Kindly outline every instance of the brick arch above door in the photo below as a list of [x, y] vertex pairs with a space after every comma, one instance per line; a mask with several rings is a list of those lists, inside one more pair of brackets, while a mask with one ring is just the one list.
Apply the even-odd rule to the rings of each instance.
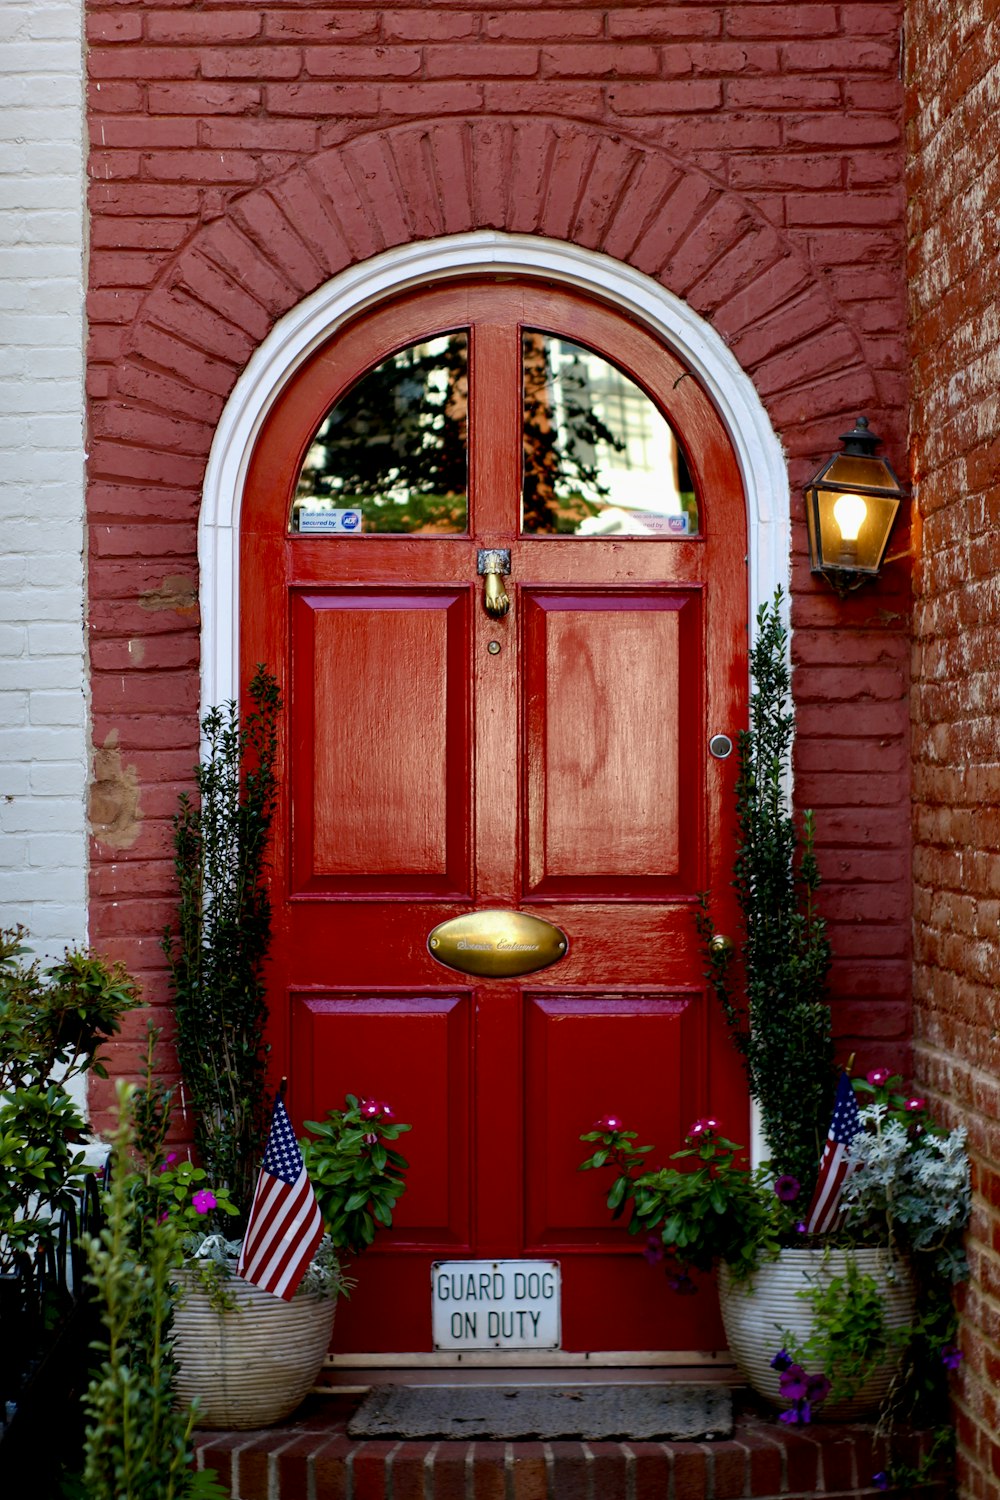
[[[505, 117], [420, 122], [369, 133], [299, 164], [282, 177], [230, 201], [221, 215], [199, 229], [172, 259], [136, 307], [105, 397], [93, 405], [91, 476], [132, 475], [115, 450], [147, 445], [171, 457], [172, 483], [184, 487], [199, 481], [219, 416], [243, 367], [280, 318], [333, 277], [394, 247], [482, 230], [541, 237], [602, 254], [653, 279], [710, 324], [752, 382], [791, 460], [829, 446], [829, 430], [838, 418], [865, 408], [876, 422], [888, 408], [898, 418], [898, 391], [884, 390], [863, 338], [798, 244], [768, 220], [752, 202], [665, 150], [586, 122]], [[201, 418], [177, 411], [177, 379], [205, 394]]]

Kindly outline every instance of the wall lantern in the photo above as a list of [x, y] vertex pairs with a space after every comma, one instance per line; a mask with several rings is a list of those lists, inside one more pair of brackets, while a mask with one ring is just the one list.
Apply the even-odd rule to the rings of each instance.
[[840, 436], [845, 450], [831, 457], [807, 485], [805, 493], [811, 571], [823, 574], [841, 597], [877, 575], [882, 564], [891, 528], [904, 493], [889, 463], [873, 454], [881, 439], [869, 430], [867, 418], [860, 416], [853, 431]]

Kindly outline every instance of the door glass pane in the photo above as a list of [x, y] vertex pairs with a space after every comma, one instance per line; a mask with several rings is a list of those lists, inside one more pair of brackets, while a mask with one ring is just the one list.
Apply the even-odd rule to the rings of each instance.
[[587, 348], [538, 330], [524, 330], [522, 337], [524, 425], [523, 435], [522, 533], [661, 538], [687, 537], [699, 533], [698, 506], [685, 456], [674, 431], [648, 395], [612, 363]]
[[451, 534], [467, 531], [468, 340], [466, 331], [458, 331], [401, 349], [357, 380], [327, 413], [310, 444], [299, 476], [291, 510], [290, 529], [305, 534], [356, 535], [360, 533]]

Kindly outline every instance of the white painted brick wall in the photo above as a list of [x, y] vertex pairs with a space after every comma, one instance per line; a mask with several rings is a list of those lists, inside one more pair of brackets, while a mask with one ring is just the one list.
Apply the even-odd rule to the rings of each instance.
[[84, 655], [84, 452], [83, 447], [84, 225], [82, 5], [73, 0], [0, 0], [0, 924], [27, 926], [32, 948], [45, 959], [86, 940], [86, 683]]

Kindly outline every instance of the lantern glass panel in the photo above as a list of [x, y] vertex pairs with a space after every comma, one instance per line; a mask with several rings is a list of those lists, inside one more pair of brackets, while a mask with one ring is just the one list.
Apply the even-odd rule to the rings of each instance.
[[[816, 506], [821, 555], [817, 560], [820, 568], [846, 569], [861, 572], [877, 573], [899, 502], [894, 496], [878, 496], [848, 489], [830, 489], [826, 487], [827, 474], [810, 496], [810, 503]], [[858, 525], [859, 507], [854, 503], [843, 504], [846, 495], [857, 496], [863, 502], [864, 514]], [[813, 550], [815, 558], [816, 539], [813, 535]]]

